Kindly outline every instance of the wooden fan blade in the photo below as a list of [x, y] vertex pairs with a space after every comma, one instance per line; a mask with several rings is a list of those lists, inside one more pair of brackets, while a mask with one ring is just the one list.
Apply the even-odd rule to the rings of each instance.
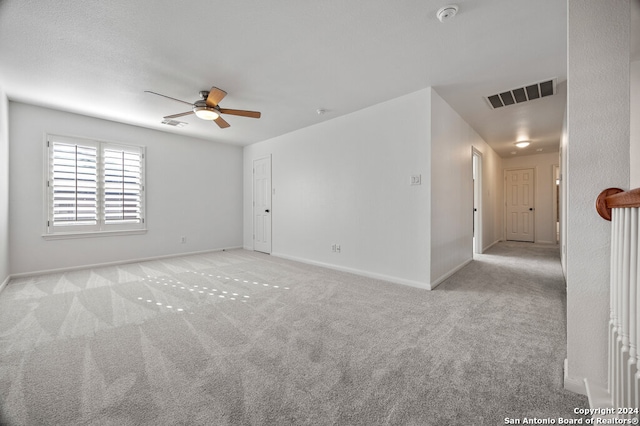
[[221, 100], [225, 97], [227, 93], [224, 91], [218, 88], [214, 87], [212, 87], [206, 100], [206, 105], [210, 107], [216, 107]]
[[171, 119], [180, 117], [192, 114], [194, 113], [193, 111], [190, 111], [182, 113], [166, 116], [162, 118], [166, 119]]
[[213, 121], [221, 128], [226, 128], [230, 127], [230, 123], [226, 122], [221, 116], [214, 120]]
[[259, 118], [261, 117], [261, 113], [256, 111], [238, 110], [234, 109], [225, 109], [221, 108], [218, 110], [222, 113], [232, 115], [247, 117], [252, 118]]
[[148, 93], [156, 95], [163, 97], [180, 102], [189, 105], [193, 105], [192, 103], [181, 100], [171, 97], [158, 93], [150, 91], [145, 91], [143, 92]]

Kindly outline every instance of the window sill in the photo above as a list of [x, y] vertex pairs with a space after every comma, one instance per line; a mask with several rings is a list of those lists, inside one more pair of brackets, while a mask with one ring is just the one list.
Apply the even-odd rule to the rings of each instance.
[[103, 231], [81, 232], [63, 232], [52, 234], [43, 234], [42, 238], [46, 240], [74, 239], [81, 238], [105, 237], [114, 236], [134, 235], [139, 234], [145, 234], [147, 231], [147, 229], [133, 229], [131, 230]]

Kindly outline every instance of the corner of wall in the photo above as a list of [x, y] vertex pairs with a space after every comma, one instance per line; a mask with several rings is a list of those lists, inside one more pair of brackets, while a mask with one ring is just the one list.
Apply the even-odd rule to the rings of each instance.
[[629, 184], [629, 135], [630, 113], [629, 90], [629, 1], [603, 2], [596, 0], [568, 0], [567, 64], [567, 113], [566, 174], [567, 180], [563, 187], [567, 188], [566, 213], [571, 220], [565, 221], [566, 249], [567, 309], [567, 356], [570, 376], [588, 379], [589, 383], [607, 383], [607, 353], [609, 310], [610, 246], [611, 226], [594, 212], [594, 201], [600, 191], [608, 187], [616, 186], [627, 188]]
[[9, 237], [9, 151], [8, 106], [8, 99], [2, 87], [0, 87], [0, 291], [6, 284], [10, 276], [9, 266], [10, 262]]
[[572, 392], [584, 395], [586, 395], [585, 383], [583, 379], [576, 378], [569, 375], [568, 366], [568, 359], [565, 358], [564, 363], [564, 388]]
[[630, 63], [630, 153], [630, 189], [640, 187], [640, 59]]
[[[252, 160], [265, 155], [272, 154], [272, 187], [274, 191], [272, 201], [272, 254], [320, 264], [324, 266], [379, 277], [394, 282], [425, 288], [429, 279], [430, 245], [430, 162], [431, 89], [427, 88], [245, 147], [243, 153], [243, 245], [250, 248], [253, 243], [252, 190]], [[379, 111], [391, 111], [392, 116], [405, 122], [399, 129], [380, 126]], [[337, 242], [344, 248], [340, 255], [331, 252], [330, 247]], [[421, 185], [409, 185], [409, 177], [421, 175]], [[371, 214], [361, 215], [373, 205], [377, 206]]]
[[[473, 206], [472, 161], [472, 148], [477, 149], [482, 155], [482, 241], [490, 243], [501, 239], [502, 219], [500, 207], [502, 199], [502, 162], [499, 156], [461, 116], [439, 95], [435, 89], [431, 88], [430, 169], [431, 176], [430, 189], [430, 277], [433, 288], [472, 259], [473, 230], [471, 221], [466, 220]], [[460, 194], [455, 204], [451, 202], [451, 193]]]

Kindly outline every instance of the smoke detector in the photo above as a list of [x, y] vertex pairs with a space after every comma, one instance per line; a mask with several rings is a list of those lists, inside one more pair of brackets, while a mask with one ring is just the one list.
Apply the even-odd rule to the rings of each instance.
[[457, 13], [458, 11], [458, 6], [456, 5], [449, 5], [441, 8], [437, 11], [436, 15], [440, 22], [444, 22], [444, 21], [452, 19]]

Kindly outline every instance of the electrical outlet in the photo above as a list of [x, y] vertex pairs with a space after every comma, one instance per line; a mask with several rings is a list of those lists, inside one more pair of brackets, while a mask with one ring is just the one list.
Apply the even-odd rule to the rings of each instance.
[[336, 245], [336, 252], [339, 253], [341, 252], [341, 247], [340, 245]]
[[332, 252], [336, 252], [337, 247], [336, 244], [333, 244], [331, 248], [332, 250]]
[[181, 243], [184, 244], [186, 243], [186, 236], [181, 236]]

